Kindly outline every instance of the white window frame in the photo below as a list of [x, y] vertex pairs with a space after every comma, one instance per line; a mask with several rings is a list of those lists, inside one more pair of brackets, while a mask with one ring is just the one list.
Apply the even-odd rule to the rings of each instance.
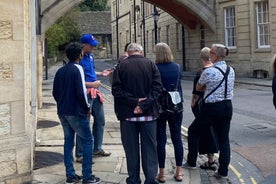
[[236, 49], [236, 31], [235, 8], [236, 7], [232, 6], [224, 9], [224, 19], [225, 27], [224, 25], [225, 33], [225, 45], [230, 49]]
[[257, 44], [258, 48], [270, 48], [270, 33], [269, 31], [270, 27], [269, 20], [269, 16], [268, 1], [262, 1], [260, 2], [256, 2], [255, 6], [256, 12], [256, 17], [257, 35]]

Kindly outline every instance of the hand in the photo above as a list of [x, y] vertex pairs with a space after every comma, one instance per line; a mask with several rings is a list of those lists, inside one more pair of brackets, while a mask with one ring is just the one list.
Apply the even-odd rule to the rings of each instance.
[[100, 85], [101, 87], [101, 81], [99, 80], [95, 81], [94, 82], [94, 88], [99, 88]]
[[111, 69], [106, 69], [102, 71], [102, 76], [108, 76], [114, 71]]
[[141, 106], [136, 106], [133, 113], [136, 114], [142, 114], [143, 112], [141, 108], [139, 107]]
[[144, 98], [140, 98], [138, 99], [138, 103], [142, 101], [144, 101], [148, 98], [145, 97]]

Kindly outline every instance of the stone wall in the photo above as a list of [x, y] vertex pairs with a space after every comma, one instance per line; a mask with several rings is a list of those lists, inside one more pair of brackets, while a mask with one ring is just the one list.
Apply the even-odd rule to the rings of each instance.
[[31, 81], [30, 52], [30, 15], [29, 11], [30, 5], [28, 0], [1, 0], [0, 23], [0, 86], [2, 86], [0, 89], [0, 133], [0, 183], [7, 183], [14, 184], [30, 182], [31, 180], [32, 167], [33, 161], [32, 162], [33, 141], [32, 141], [34, 129], [34, 119], [30, 112]]
[[111, 46], [111, 40], [112, 42], [111, 35], [111, 12], [109, 11], [96, 11], [90, 12], [92, 11], [88, 11], [86, 12], [80, 12], [80, 16], [76, 16], [76, 21], [78, 24], [81, 30], [81, 34], [88, 33], [93, 34], [98, 41], [99, 41], [99, 45], [95, 48], [94, 53], [95, 58], [111, 58], [112, 53]]

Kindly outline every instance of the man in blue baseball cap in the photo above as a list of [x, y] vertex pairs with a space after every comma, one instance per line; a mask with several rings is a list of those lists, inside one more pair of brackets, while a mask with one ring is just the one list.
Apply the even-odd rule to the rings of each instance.
[[[90, 110], [94, 120], [92, 132], [94, 137], [94, 143], [93, 156], [109, 156], [112, 154], [102, 149], [103, 136], [104, 132], [105, 121], [104, 110], [103, 104], [104, 100], [99, 90], [101, 84], [100, 80], [98, 80], [97, 76], [107, 76], [112, 72], [108, 69], [101, 72], [95, 72], [94, 57], [93, 53], [94, 49], [99, 43], [92, 34], [83, 34], [81, 38], [81, 42], [83, 46], [84, 55], [80, 63], [84, 70], [85, 76], [85, 85], [86, 83], [88, 101], [90, 104]], [[81, 142], [79, 137], [77, 137], [76, 146], [76, 152], [77, 162], [82, 162], [82, 149]]]
[[92, 34], [83, 34], [81, 38], [81, 43], [84, 44], [89, 44], [91, 46], [96, 47], [99, 43], [94, 37]]

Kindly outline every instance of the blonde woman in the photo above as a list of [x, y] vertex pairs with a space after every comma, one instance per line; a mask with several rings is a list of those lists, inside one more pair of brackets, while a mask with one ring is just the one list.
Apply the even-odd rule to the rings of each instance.
[[[176, 169], [174, 176], [174, 178], [177, 182], [181, 182], [183, 179], [182, 165], [183, 157], [183, 145], [181, 137], [181, 126], [183, 117], [183, 113], [179, 112], [174, 115], [168, 114], [166, 112], [162, 112], [157, 120], [157, 147], [159, 167], [159, 172], [157, 176], [158, 183], [163, 183], [166, 181], [165, 172], [165, 159], [166, 153], [165, 148], [167, 139], [166, 134], [166, 123], [168, 122], [169, 127], [172, 141], [173, 143], [175, 155]], [[163, 85], [163, 88], [168, 91], [173, 91], [177, 86], [177, 90], [180, 92], [182, 101], [183, 103], [183, 99], [181, 83], [181, 76], [180, 67], [174, 60], [170, 47], [165, 43], [158, 43], [156, 46], [156, 58], [155, 62], [160, 72]]]

